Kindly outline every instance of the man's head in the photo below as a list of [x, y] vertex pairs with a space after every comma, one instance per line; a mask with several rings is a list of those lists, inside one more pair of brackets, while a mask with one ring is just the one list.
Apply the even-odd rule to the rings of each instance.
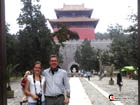
[[58, 57], [56, 55], [52, 55], [51, 54], [49, 63], [51, 68], [54, 69], [58, 66], [59, 62], [58, 64]]

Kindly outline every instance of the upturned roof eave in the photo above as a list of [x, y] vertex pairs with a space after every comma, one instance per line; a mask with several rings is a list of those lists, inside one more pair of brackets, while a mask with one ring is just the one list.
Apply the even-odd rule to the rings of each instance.
[[50, 22], [90, 22], [99, 21], [99, 19], [89, 20], [65, 20], [53, 19], [49, 19]]
[[93, 11], [93, 9], [55, 9], [55, 12], [68, 11]]

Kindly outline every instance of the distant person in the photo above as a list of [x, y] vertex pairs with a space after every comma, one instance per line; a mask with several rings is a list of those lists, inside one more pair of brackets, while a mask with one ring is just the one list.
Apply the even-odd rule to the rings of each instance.
[[[27, 79], [28, 75], [32, 74], [29, 72], [31, 71], [26, 71], [24, 76], [21, 81], [21, 84], [23, 92], [24, 92], [25, 86]], [[25, 93], [25, 97], [23, 97], [23, 101], [27, 101], [28, 98], [26, 94]]]
[[122, 82], [122, 78], [121, 73], [118, 73], [117, 76], [117, 84], [119, 87], [119, 91], [121, 94], [121, 90], [123, 83]]
[[91, 73], [89, 70], [87, 73], [88, 80], [90, 81]]
[[45, 84], [45, 76], [44, 78], [41, 74], [41, 63], [38, 61], [36, 61], [33, 66], [33, 75], [31, 75], [27, 77], [27, 81], [25, 87], [25, 92], [27, 96], [28, 94], [28, 105], [45, 105], [44, 89], [46, 88], [44, 88]]
[[130, 80], [131, 78], [131, 74], [129, 72], [128, 75], [127, 75]]
[[[43, 75], [45, 76], [46, 84], [45, 89], [46, 105], [64, 105], [69, 103], [70, 95], [70, 86], [68, 81], [67, 72], [64, 70], [58, 67], [58, 63], [59, 65], [58, 59], [56, 55], [51, 55], [50, 58], [49, 62], [50, 66], [48, 69], [44, 70]], [[66, 90], [66, 96], [65, 98], [64, 94]]]

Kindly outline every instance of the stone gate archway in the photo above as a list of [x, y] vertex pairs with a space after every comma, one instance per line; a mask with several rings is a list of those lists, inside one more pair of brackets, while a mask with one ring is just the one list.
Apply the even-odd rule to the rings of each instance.
[[71, 73], [72, 71], [72, 69], [75, 68], [77, 73], [79, 70], [79, 64], [74, 61], [72, 62], [68, 65], [68, 69]]

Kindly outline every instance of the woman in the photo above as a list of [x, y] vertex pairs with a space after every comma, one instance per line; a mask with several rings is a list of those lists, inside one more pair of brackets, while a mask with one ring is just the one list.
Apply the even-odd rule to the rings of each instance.
[[122, 83], [122, 77], [120, 73], [118, 73], [117, 76], [117, 83], [119, 87], [119, 91], [121, 92], [121, 88], [123, 84]]
[[29, 75], [27, 78], [27, 81], [25, 86], [25, 90], [24, 90], [26, 94], [27, 96], [28, 94], [28, 105], [45, 105], [44, 89], [46, 88], [44, 88], [45, 84], [44, 86], [45, 82], [45, 76], [44, 78], [41, 74], [41, 64], [38, 60], [33, 66], [33, 75]]

